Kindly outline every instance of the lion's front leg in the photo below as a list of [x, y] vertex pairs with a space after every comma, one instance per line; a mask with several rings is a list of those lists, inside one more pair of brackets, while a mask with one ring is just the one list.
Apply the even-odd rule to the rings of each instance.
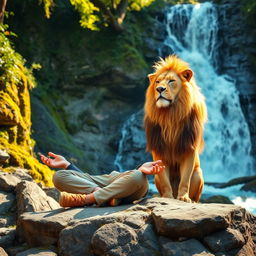
[[193, 152], [183, 160], [180, 164], [180, 182], [178, 190], [178, 194], [177, 199], [187, 202], [191, 202], [189, 195], [190, 184], [191, 178], [195, 164], [195, 160], [196, 152]]
[[156, 175], [155, 176], [155, 183], [158, 190], [161, 196], [161, 197], [174, 198], [172, 188], [169, 179], [169, 168], [166, 167], [164, 171]]

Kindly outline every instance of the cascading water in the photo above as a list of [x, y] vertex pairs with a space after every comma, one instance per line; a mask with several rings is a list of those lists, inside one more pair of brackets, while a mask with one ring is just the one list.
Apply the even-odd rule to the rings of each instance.
[[[250, 152], [251, 147], [249, 130], [241, 109], [238, 94], [234, 82], [230, 77], [218, 75], [216, 71], [218, 60], [219, 49], [218, 38], [218, 16], [215, 7], [212, 3], [206, 2], [206, 3], [194, 5], [187, 4], [179, 5], [174, 5], [167, 10], [166, 19], [166, 24], [167, 36], [162, 46], [159, 50], [159, 55], [164, 56], [163, 52], [170, 54], [174, 53], [184, 60], [188, 62], [194, 72], [196, 80], [206, 98], [206, 102], [208, 110], [208, 122], [205, 129], [205, 149], [200, 158], [205, 180], [209, 182], [226, 182], [233, 178], [252, 174], [252, 170]], [[121, 156], [124, 155], [123, 147], [126, 143], [128, 139], [125, 135], [129, 122], [129, 130], [131, 125], [138, 123], [138, 120], [134, 121], [134, 114], [126, 123], [123, 128], [123, 135], [119, 145], [119, 149], [115, 164], [121, 167], [125, 164]], [[230, 196], [233, 201], [237, 202], [240, 200], [238, 196], [244, 194], [239, 190], [241, 186], [236, 186], [221, 192], [211, 187], [206, 186], [204, 192], [208, 194], [224, 194]], [[255, 200], [252, 197], [248, 200]], [[248, 208], [255, 211], [255, 208]]]
[[212, 3], [206, 2], [207, 3], [194, 5], [177, 5], [170, 7], [167, 13], [167, 18], [166, 25], [168, 34], [163, 46], [169, 47], [170, 51], [176, 54], [189, 63], [195, 74], [195, 78], [202, 91], [205, 96], [208, 110], [208, 123], [205, 130], [205, 140], [206, 144], [205, 149], [201, 157], [201, 163], [206, 181], [226, 181], [232, 178], [251, 174], [251, 162], [250, 151], [251, 147], [249, 130], [241, 109], [239, 99], [238, 92], [233, 81], [228, 77], [218, 75], [215, 70], [217, 64], [218, 50], [218, 18], [216, 9]]

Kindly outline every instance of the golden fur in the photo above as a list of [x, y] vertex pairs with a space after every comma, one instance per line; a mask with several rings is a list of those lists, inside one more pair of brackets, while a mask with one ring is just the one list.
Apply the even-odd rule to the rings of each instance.
[[174, 197], [186, 201], [198, 201], [200, 197], [203, 186], [203, 181], [198, 154], [202, 151], [204, 143], [203, 136], [204, 124], [207, 119], [207, 113], [204, 96], [201, 93], [193, 77], [193, 73], [188, 64], [177, 57], [173, 55], [161, 60], [154, 65], [155, 72], [149, 75], [150, 83], [146, 95], [144, 122], [147, 141], [147, 150], [152, 153], [154, 160], [161, 159], [166, 167], [165, 173], [160, 175], [155, 175], [155, 182], [161, 196]]

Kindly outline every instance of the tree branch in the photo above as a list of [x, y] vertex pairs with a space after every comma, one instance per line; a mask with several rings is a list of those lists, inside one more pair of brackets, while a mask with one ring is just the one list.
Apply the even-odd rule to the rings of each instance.
[[114, 30], [118, 32], [122, 32], [123, 31], [123, 27], [118, 22], [115, 17], [110, 10], [102, 1], [98, 0], [90, 0], [93, 4], [101, 10], [103, 14], [107, 19], [109, 24]]
[[0, 24], [3, 24], [4, 18], [5, 9], [7, 1], [8, 0], [0, 0]]
[[117, 8], [117, 16], [118, 16], [117, 20], [119, 24], [122, 24], [124, 19], [125, 18], [128, 5], [128, 0], [121, 0]]

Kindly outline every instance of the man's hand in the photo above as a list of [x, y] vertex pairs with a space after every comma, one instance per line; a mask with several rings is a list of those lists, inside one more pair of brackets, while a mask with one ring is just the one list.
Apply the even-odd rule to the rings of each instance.
[[165, 168], [165, 167], [162, 162], [162, 160], [156, 160], [158, 161], [151, 162], [147, 162], [142, 165], [138, 170], [139, 170], [144, 173], [148, 175], [152, 175], [161, 173]]
[[[59, 168], [66, 169], [70, 164], [63, 156], [54, 154], [55, 153], [49, 152], [48, 153], [49, 157], [47, 157], [40, 153], [39, 154], [42, 162], [48, 166], [54, 168]], [[53, 158], [50, 158], [51, 157]]]

